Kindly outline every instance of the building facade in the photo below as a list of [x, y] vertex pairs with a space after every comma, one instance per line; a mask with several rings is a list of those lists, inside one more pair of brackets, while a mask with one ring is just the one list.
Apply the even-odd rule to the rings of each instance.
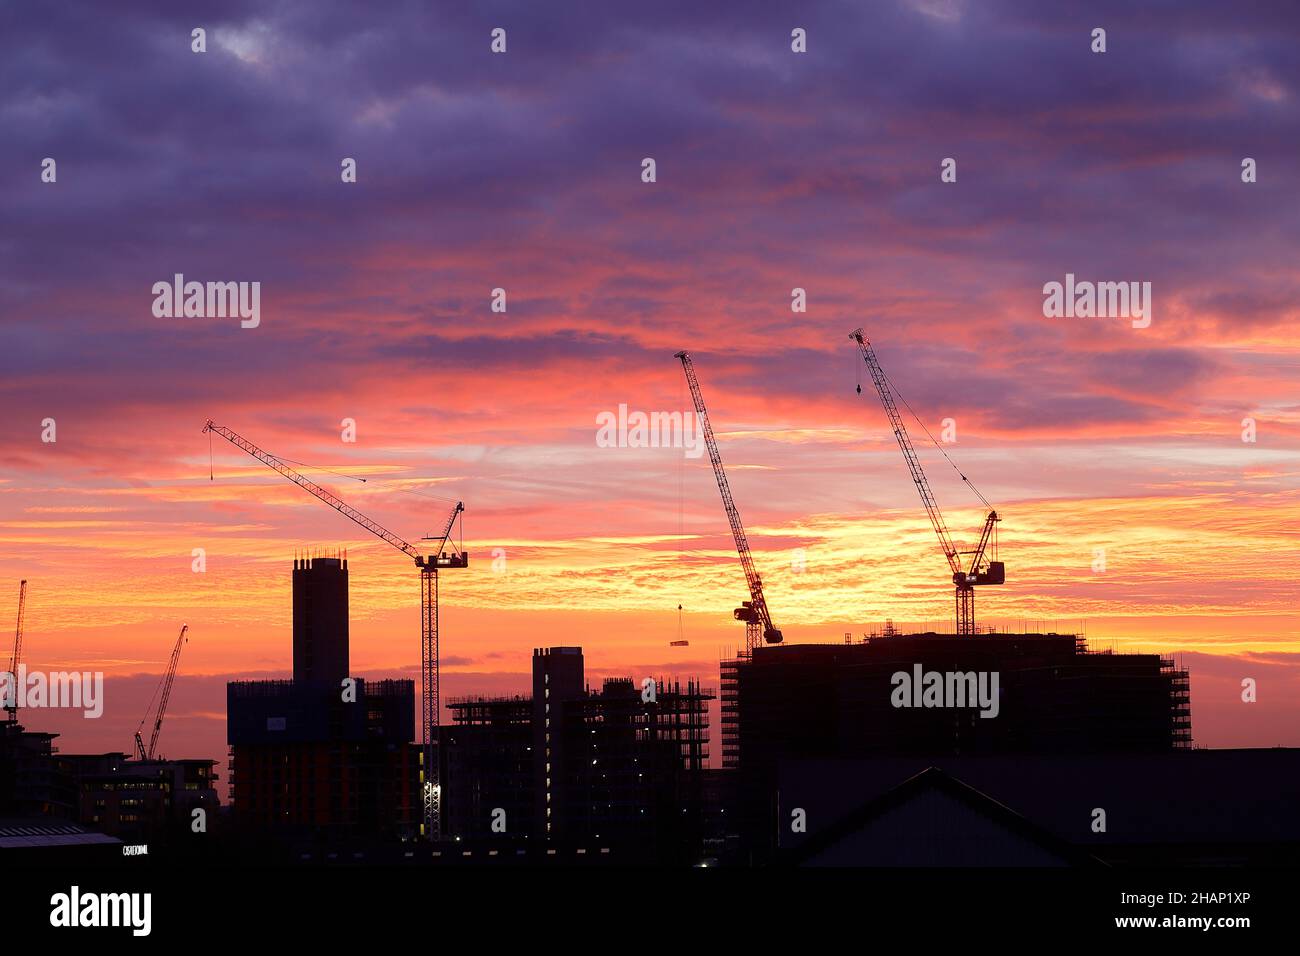
[[733, 815], [742, 844], [760, 857], [774, 850], [788, 811], [779, 780], [783, 768], [802, 761], [925, 757], [1023, 755], [1162, 754], [1191, 748], [1189, 674], [1161, 655], [1090, 652], [1082, 638], [1060, 634], [903, 634], [891, 631], [860, 643], [787, 645], [756, 648], [751, 658], [732, 664], [738, 749], [737, 804]]
[[234, 822], [242, 831], [275, 830], [313, 840], [364, 838], [411, 839], [418, 829], [419, 750], [414, 745], [415, 693], [413, 680], [350, 680], [346, 557], [296, 559], [293, 572], [293, 680], [231, 682], [227, 687], [227, 738], [230, 749], [230, 795]]
[[468, 841], [529, 841], [559, 848], [618, 846], [624, 855], [694, 854], [699, 844], [709, 738], [707, 706], [714, 695], [692, 681], [635, 682], [630, 678], [607, 678], [596, 691], [587, 686], [582, 649], [575, 647], [536, 648], [532, 661], [532, 697], [464, 698], [451, 701], [452, 726], [443, 730], [445, 813], [451, 834]]

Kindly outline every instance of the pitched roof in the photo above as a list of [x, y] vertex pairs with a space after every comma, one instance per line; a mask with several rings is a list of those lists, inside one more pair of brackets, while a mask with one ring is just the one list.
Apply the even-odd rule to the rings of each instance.
[[1030, 821], [1014, 811], [937, 768], [931, 766], [888, 791], [872, 799], [788, 852], [784, 859], [795, 865], [854, 865], [1101, 866], [1105, 864]]

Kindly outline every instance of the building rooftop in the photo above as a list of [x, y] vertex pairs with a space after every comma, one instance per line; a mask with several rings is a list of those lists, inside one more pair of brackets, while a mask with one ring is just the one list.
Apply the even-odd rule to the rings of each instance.
[[121, 839], [89, 830], [75, 823], [54, 820], [48, 817], [32, 817], [28, 818], [0, 818], [0, 850], [40, 848], [44, 847], [122, 844]]

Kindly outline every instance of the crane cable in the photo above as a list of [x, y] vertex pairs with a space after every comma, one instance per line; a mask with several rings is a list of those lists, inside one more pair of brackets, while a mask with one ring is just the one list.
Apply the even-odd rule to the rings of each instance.
[[[278, 459], [287, 463], [297, 465], [306, 470], [325, 472], [346, 479], [368, 484], [369, 479], [362, 477], [348, 474], [332, 469], [300, 461], [277, 455]], [[397, 488], [396, 491], [434, 500], [449, 502], [459, 500], [452, 497], [434, 495], [408, 488]], [[212, 433], [209, 431], [210, 449], [210, 480], [214, 480], [212, 460]]]
[[275, 456], [281, 461], [300, 466], [307, 469], [321, 471], [333, 474], [339, 477], [364, 483], [368, 482], [366, 478], [350, 475], [320, 466], [315, 466], [305, 462], [297, 461], [281, 456]]
[[160, 676], [158, 684], [156, 685], [145, 712], [136, 731], [137, 735], [141, 734], [150, 715], [153, 711], [155, 702], [159, 696], [165, 676], [165, 670]]
[[[311, 464], [281, 456], [274, 456], [280, 461], [299, 466], [304, 469], [325, 472], [346, 479], [364, 483], [369, 482], [366, 478], [347, 474], [339, 471]], [[458, 500], [450, 497], [433, 495], [407, 488], [397, 488], [396, 491], [434, 500], [446, 502]], [[210, 457], [210, 480], [214, 480], [212, 441], [212, 433], [209, 429]], [[463, 521], [460, 525], [460, 550], [463, 550]]]
[[[944, 449], [941, 443], [936, 440], [920, 417], [916, 413], [899, 391], [884, 369], [880, 368], [880, 372], [895, 396], [905, 406], [922, 430], [956, 472], [964, 483], [968, 486], [986, 507], [992, 510], [992, 505], [955, 463]], [[858, 392], [861, 393], [861, 363], [857, 363], [859, 381], [857, 387]]]
[[[282, 461], [298, 465], [305, 469], [325, 472], [343, 478], [364, 483], [368, 483], [369, 479], [340, 472], [335, 470], [298, 461], [280, 456], [276, 456]], [[453, 497], [435, 495], [409, 488], [396, 488], [395, 491], [437, 501], [452, 502], [459, 500]], [[387, 482], [381, 482], [382, 486]]]

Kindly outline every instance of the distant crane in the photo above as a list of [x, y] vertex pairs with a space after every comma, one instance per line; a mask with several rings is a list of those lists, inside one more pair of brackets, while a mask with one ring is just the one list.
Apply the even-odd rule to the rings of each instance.
[[149, 715], [149, 710], [153, 705], [153, 697], [134, 736], [137, 758], [142, 761], [151, 761], [155, 759], [157, 741], [162, 727], [178, 665], [182, 647], [186, 640], [188, 625], [184, 624], [181, 629], [172, 651], [168, 666], [154, 695], [159, 701], [148, 747], [146, 748], [142, 739], [142, 732]]
[[359, 512], [276, 457], [266, 452], [229, 429], [215, 424], [209, 418], [202, 431], [219, 434], [234, 445], [278, 472], [348, 518], [413, 559], [421, 574], [422, 686], [423, 825], [425, 838], [434, 842], [441, 837], [441, 790], [438, 754], [440, 706], [439, 685], [439, 633], [438, 570], [444, 568], [466, 568], [469, 555], [450, 540], [458, 516], [464, 511], [463, 503], [457, 501], [440, 536], [425, 536], [421, 541], [434, 542], [437, 548], [427, 556], [411, 544]]
[[745, 602], [733, 612], [735, 619], [746, 623], [746, 654], [751, 657], [760, 637], [768, 643], [780, 643], [783, 639], [782, 632], [774, 626], [765, 598], [761, 579], [755, 567], [742, 523], [728, 484], [723, 465], [691, 359], [687, 351], [679, 351], [673, 356], [681, 361], [693, 400], [696, 415], [704, 434], [714, 473], [749, 588], [751, 600]]
[[[989, 510], [976, 548], [972, 551], [958, 551], [953, 542], [896, 405], [892, 386], [880, 366], [870, 343], [859, 328], [850, 333], [850, 338], [856, 341], [881, 399], [897, 441], [950, 568], [955, 587], [956, 631], [959, 635], [974, 635], [976, 631], [974, 608], [974, 588], [978, 585], [1002, 585], [1005, 581], [1005, 564], [997, 560], [995, 526], [1002, 518], [959, 469], [958, 473]], [[968, 564], [963, 566], [962, 555], [970, 556]]]
[[20, 581], [20, 585], [15, 635], [13, 649], [9, 669], [12, 699], [6, 705], [8, 723], [16, 724], [18, 716], [19, 681], [18, 672], [21, 656], [27, 586], [26, 579]]

